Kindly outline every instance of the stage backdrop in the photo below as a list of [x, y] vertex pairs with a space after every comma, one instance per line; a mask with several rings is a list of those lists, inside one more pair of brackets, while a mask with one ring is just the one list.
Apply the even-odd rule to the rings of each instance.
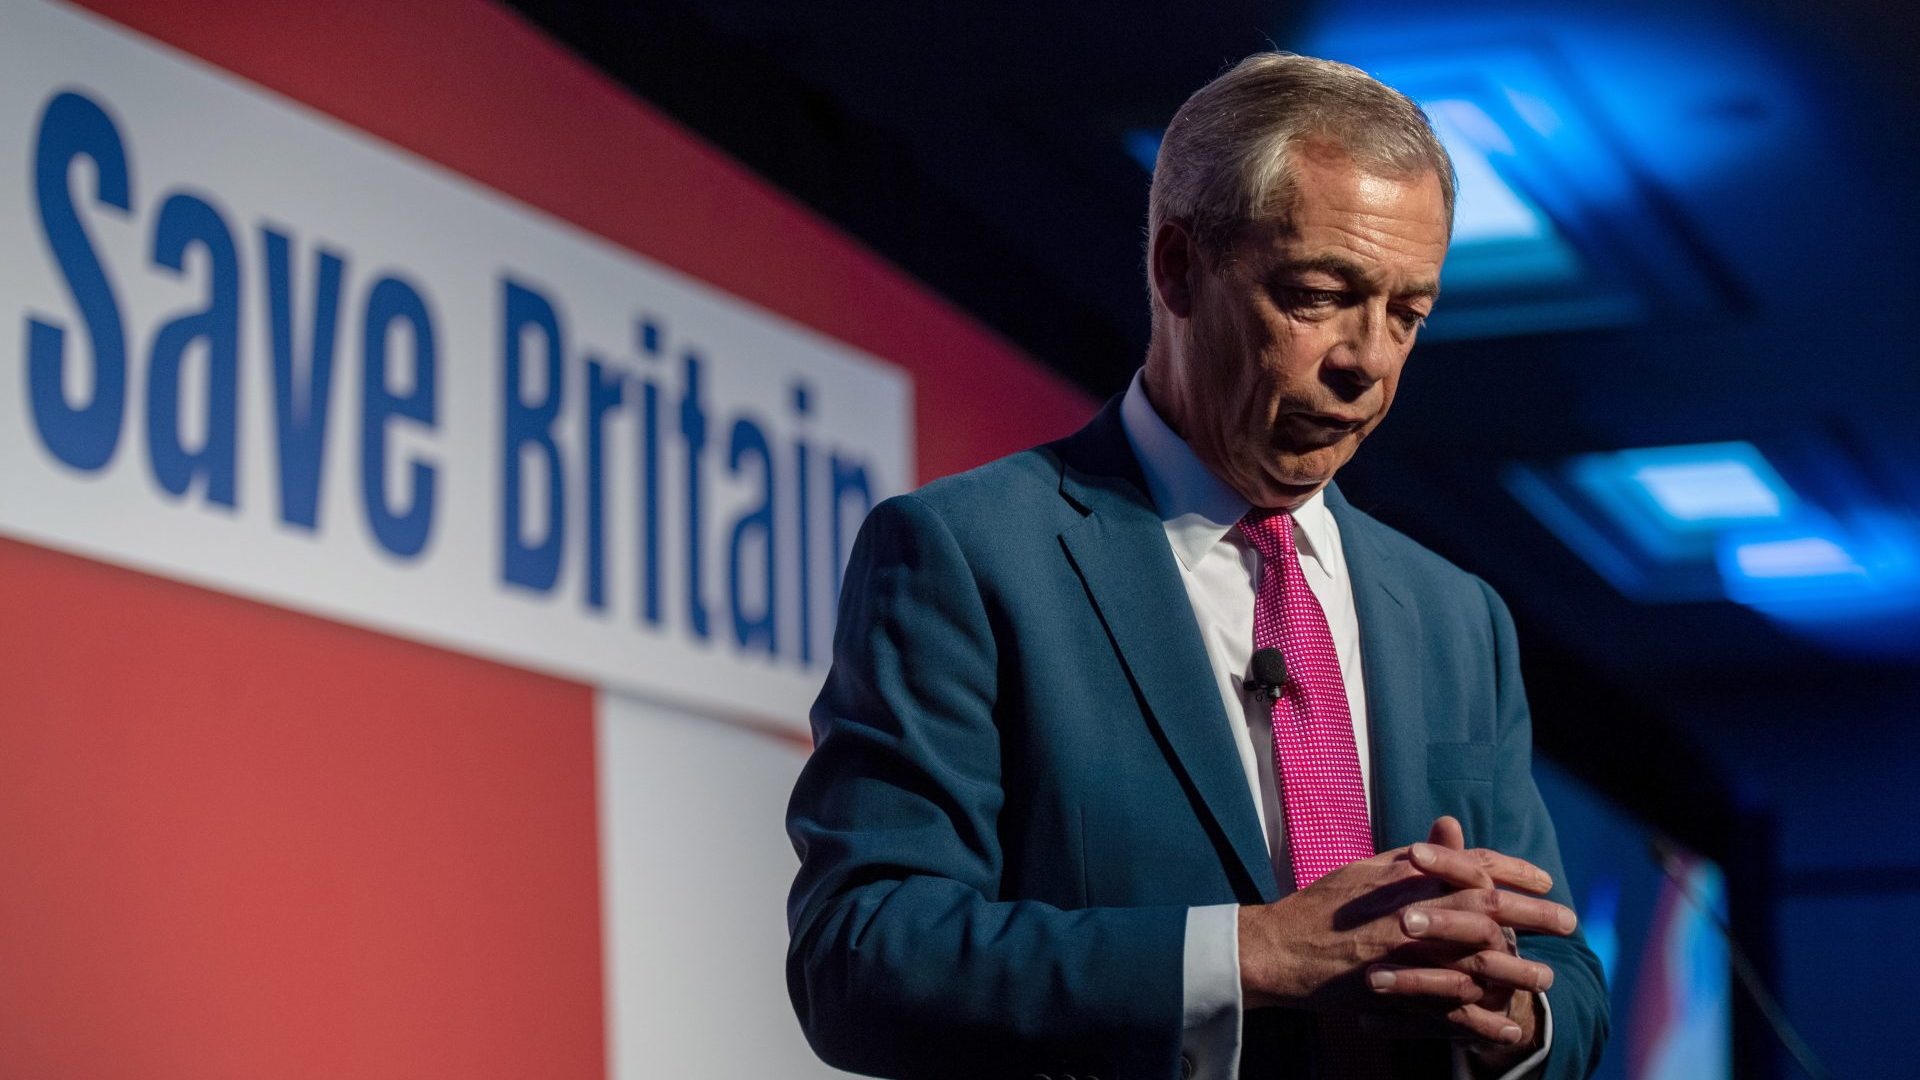
[[0, 0], [0, 320], [0, 719], [0, 1076], [22, 1078], [790, 1076], [816, 1074], [783, 991], [784, 892], [794, 864], [779, 818], [806, 745], [805, 709], [825, 670], [840, 572], [858, 522], [872, 503], [922, 480], [1070, 430], [1093, 406], [974, 323], [585, 67], [504, 10], [475, 0], [66, 5]]

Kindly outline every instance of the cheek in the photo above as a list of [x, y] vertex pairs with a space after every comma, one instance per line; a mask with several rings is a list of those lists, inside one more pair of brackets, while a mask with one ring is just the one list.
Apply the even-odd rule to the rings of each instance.
[[1262, 356], [1262, 363], [1267, 384], [1278, 397], [1289, 400], [1302, 399], [1318, 401], [1322, 395], [1314, 391], [1302, 391], [1302, 386], [1316, 381], [1319, 362], [1331, 346], [1329, 336], [1322, 326], [1311, 324], [1298, 325], [1283, 321], [1276, 325]]
[[1201, 359], [1200, 384], [1207, 387], [1209, 400], [1204, 407], [1215, 417], [1237, 416], [1248, 409], [1252, 399], [1262, 395], [1262, 381], [1258, 352], [1250, 350], [1248, 339], [1241, 326], [1215, 324], [1214, 328], [1201, 334], [1196, 343], [1199, 347], [1196, 354]]
[[1311, 328], [1297, 326], [1282, 313], [1274, 310], [1262, 310], [1247, 314], [1243, 322], [1236, 328], [1238, 349], [1245, 362], [1245, 373], [1249, 382], [1270, 386], [1285, 373], [1286, 359], [1299, 349], [1303, 340], [1311, 334]]

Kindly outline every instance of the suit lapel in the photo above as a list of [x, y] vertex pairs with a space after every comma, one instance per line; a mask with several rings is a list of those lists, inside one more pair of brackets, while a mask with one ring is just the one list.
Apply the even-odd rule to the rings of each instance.
[[1371, 814], [1376, 851], [1424, 839], [1430, 822], [1416, 819], [1416, 808], [1425, 806], [1427, 726], [1422, 707], [1421, 673], [1424, 661], [1417, 596], [1408, 586], [1400, 567], [1376, 534], [1380, 526], [1351, 507], [1335, 486], [1328, 486], [1326, 501], [1339, 527], [1358, 619], [1368, 712], [1368, 733], [1372, 788]]
[[1160, 518], [1152, 505], [1119, 422], [1117, 398], [1080, 434], [1059, 445], [1063, 463], [1061, 493], [1084, 515], [1059, 536], [1153, 722], [1262, 901], [1277, 899], [1278, 891], [1265, 843], [1237, 751], [1231, 740], [1207, 655]]

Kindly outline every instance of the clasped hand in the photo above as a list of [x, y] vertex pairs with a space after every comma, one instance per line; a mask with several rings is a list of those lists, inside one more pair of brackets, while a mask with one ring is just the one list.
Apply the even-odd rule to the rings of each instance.
[[1508, 930], [1567, 935], [1577, 922], [1570, 908], [1538, 897], [1552, 887], [1551, 877], [1529, 862], [1488, 849], [1466, 849], [1458, 821], [1444, 816], [1434, 823], [1427, 842], [1389, 851], [1344, 866], [1274, 904], [1242, 907], [1239, 922], [1243, 1004], [1248, 1008], [1277, 1005], [1321, 1011], [1359, 1012], [1367, 1030], [1394, 1036], [1450, 1036], [1503, 1047], [1531, 1040], [1533, 1023], [1527, 992], [1546, 990], [1554, 978], [1550, 967], [1515, 955]]

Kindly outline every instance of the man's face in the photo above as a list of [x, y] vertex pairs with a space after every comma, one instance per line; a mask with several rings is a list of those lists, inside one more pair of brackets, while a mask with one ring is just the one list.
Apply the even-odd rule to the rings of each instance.
[[1293, 508], [1324, 486], [1386, 415], [1420, 323], [1432, 308], [1448, 239], [1442, 190], [1435, 173], [1396, 179], [1363, 173], [1342, 149], [1320, 144], [1295, 149], [1297, 184], [1290, 226], [1262, 225], [1241, 236], [1227, 256], [1198, 259], [1184, 277], [1191, 285], [1189, 316], [1175, 322], [1165, 378], [1151, 368], [1147, 377], [1155, 401], [1206, 464], [1257, 507]]

